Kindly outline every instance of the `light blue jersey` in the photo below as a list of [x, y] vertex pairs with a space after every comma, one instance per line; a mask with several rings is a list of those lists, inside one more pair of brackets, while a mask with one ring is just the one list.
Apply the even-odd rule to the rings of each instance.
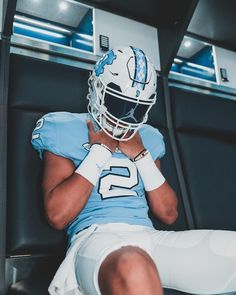
[[[143, 183], [139, 175], [135, 164], [126, 156], [117, 150], [112, 156], [111, 160], [104, 168], [97, 183], [94, 187], [85, 207], [67, 227], [67, 233], [70, 240], [74, 234], [92, 224], [117, 223], [125, 223], [139, 225], [152, 226], [152, 223], [148, 216], [148, 210]], [[36, 127], [33, 132], [32, 141], [33, 147], [39, 152], [41, 159], [43, 156], [43, 151], [47, 150], [57, 155], [62, 156], [71, 160], [77, 168], [87, 155], [90, 147], [86, 120], [91, 116], [88, 114], [82, 114], [63, 112], [50, 113], [44, 116], [37, 122]], [[145, 124], [138, 130], [145, 148], [149, 150], [154, 160], [162, 157], [165, 153], [165, 147], [161, 133], [156, 129], [149, 125]]]

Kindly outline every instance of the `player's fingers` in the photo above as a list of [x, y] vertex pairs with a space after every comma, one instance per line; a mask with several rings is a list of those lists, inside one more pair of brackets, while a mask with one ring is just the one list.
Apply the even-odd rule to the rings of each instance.
[[126, 133], [126, 134], [124, 138], [126, 138], [130, 137], [133, 132], [130, 130]]
[[91, 120], [88, 119], [86, 122], [89, 130], [90, 135], [91, 134], [95, 133], [94, 126]]

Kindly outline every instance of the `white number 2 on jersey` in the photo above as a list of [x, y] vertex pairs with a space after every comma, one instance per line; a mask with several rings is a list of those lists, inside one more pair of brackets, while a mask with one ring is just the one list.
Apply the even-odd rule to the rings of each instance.
[[[98, 187], [98, 191], [101, 195], [103, 199], [126, 196], [137, 196], [137, 192], [131, 189], [138, 184], [138, 174], [137, 169], [134, 163], [128, 159], [111, 158], [111, 161], [105, 166], [103, 170], [110, 170], [110, 173], [100, 178]], [[112, 172], [112, 168], [123, 168], [127, 169], [128, 175], [123, 175], [117, 174]]]
[[42, 118], [38, 120], [36, 124], [36, 126], [33, 132], [32, 139], [32, 140], [36, 139], [40, 137], [40, 133], [36, 133], [34, 132], [42, 128], [44, 123], [44, 118]]

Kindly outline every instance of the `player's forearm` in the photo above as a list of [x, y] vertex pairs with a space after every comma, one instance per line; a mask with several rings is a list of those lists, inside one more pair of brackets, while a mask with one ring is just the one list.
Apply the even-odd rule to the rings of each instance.
[[150, 208], [155, 217], [159, 219], [164, 223], [167, 224], [171, 224], [175, 222], [178, 216], [178, 200], [176, 195], [174, 191], [169, 185], [166, 181], [165, 181], [162, 186], [152, 191], [148, 192], [148, 199]]
[[174, 223], [176, 220], [178, 216], [177, 206], [173, 205], [175, 206], [170, 206], [166, 208], [161, 212], [160, 211], [156, 212], [156, 217], [162, 221], [164, 223], [169, 225]]
[[58, 185], [52, 190], [46, 194], [44, 199], [45, 203], [46, 214], [50, 224], [57, 229], [62, 229], [66, 227], [81, 211], [84, 207], [93, 189], [93, 185], [86, 179], [82, 176], [74, 172], [71, 176]]

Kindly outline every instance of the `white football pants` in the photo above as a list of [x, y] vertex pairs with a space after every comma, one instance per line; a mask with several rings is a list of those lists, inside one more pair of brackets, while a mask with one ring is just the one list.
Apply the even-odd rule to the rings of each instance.
[[[148, 227], [115, 223], [104, 225], [97, 225], [92, 233], [82, 241], [80, 248], [78, 250], [75, 265], [77, 280], [84, 295], [100, 295], [98, 283], [98, 274], [100, 266], [107, 255], [123, 246], [138, 246], [148, 253], [152, 258], [158, 270], [163, 287], [174, 289], [194, 294], [217, 294], [236, 291], [236, 232], [231, 231], [213, 230], [189, 230], [177, 232], [171, 231], [159, 231]], [[83, 239], [83, 231], [80, 238]]]

